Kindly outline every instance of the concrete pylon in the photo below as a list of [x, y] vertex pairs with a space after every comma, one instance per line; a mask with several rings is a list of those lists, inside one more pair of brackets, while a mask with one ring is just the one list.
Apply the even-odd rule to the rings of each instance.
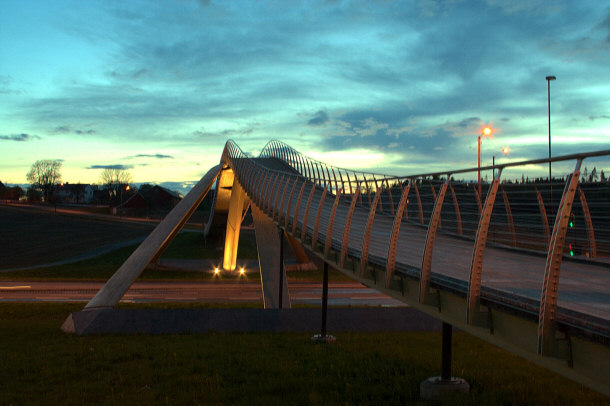
[[159, 257], [175, 237], [197, 208], [211, 188], [220, 170], [220, 165], [217, 165], [208, 172], [157, 226], [150, 234], [121, 266], [91, 300], [84, 309], [111, 307], [115, 306], [135, 280], [151, 261]]
[[245, 192], [238, 181], [236, 176], [234, 177], [231, 194], [227, 219], [223, 263], [223, 269], [226, 271], [233, 271], [236, 267], [236, 261], [238, 246], [241, 224], [242, 216], [245, 205], [247, 208], [247, 197]]
[[[259, 209], [256, 205], [252, 204], [251, 207], [253, 217], [258, 255], [264, 303], [264, 307], [275, 309], [280, 308], [280, 280], [282, 292], [281, 308], [291, 308], [289, 294], [284, 267], [280, 267], [280, 245], [281, 243], [277, 226], [270, 218]], [[280, 277], [280, 272], [284, 274]]]

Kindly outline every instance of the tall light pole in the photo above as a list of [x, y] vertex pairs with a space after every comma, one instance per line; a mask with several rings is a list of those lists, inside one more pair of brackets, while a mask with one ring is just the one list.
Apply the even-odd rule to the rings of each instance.
[[551, 160], [550, 162], [551, 156], [551, 133], [550, 102], [550, 81], [555, 80], [556, 80], [556, 76], [546, 76], [547, 84], [547, 94], [548, 116], [548, 146], [549, 168], [549, 183], [551, 183]]
[[479, 196], [481, 193], [481, 178], [480, 174], [481, 160], [481, 137], [484, 136], [489, 136], [491, 133], [491, 128], [488, 126], [483, 129], [483, 133], [482, 134], [478, 136], [478, 184]]

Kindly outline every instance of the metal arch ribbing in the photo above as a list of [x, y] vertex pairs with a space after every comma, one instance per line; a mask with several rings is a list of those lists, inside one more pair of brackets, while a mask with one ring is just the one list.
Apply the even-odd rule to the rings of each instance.
[[277, 190], [274, 185], [274, 195], [272, 195], [272, 204], [270, 209], [271, 213], [271, 219], [275, 221], [275, 213], [276, 215], [281, 189], [281, 187], [284, 182], [285, 175], [282, 175], [277, 184]]
[[378, 189], [375, 195], [373, 202], [370, 207], [369, 214], [363, 238], [361, 253], [360, 277], [364, 277], [364, 273], [368, 260], [369, 244], [371, 232], [376, 210], [376, 208], [381, 196], [380, 190]]
[[346, 172], [347, 182], [349, 186], [350, 195], [353, 195], [354, 193], [352, 187], [351, 181], [349, 176], [349, 172], [347, 170]]
[[389, 197], [391, 211], [390, 209], [391, 216], [395, 214], [395, 210], [393, 202], [392, 189], [390, 186], [388, 179], [387, 178], [385, 179]]
[[347, 216], [344, 231], [341, 249], [340, 266], [343, 267], [348, 248], [350, 228], [351, 228], [351, 222], [357, 200], [360, 193], [360, 189], [361, 188], [357, 187], [355, 192], [352, 196], [350, 207]]
[[342, 190], [338, 189], [336, 192], [336, 194], [331, 213], [328, 226], [324, 250], [324, 257], [326, 260], [331, 247], [332, 239], [332, 235], [333, 227], [335, 216], [340, 199]]
[[[404, 211], [403, 210], [403, 215], [405, 219], [408, 219], [409, 215], [408, 216], [409, 200], [408, 196], [407, 194], [407, 198]], [[409, 186], [414, 182], [412, 181], [414, 180], [411, 179], [407, 180]], [[402, 189], [403, 185], [403, 181], [399, 181], [399, 185]]]
[[289, 187], [289, 183], [291, 178], [290, 176], [287, 176], [286, 182], [284, 187], [284, 191], [282, 196], [281, 201], [280, 207], [278, 213], [278, 224], [282, 223], [282, 221], [284, 214], [284, 210], [286, 195]]
[[418, 204], [418, 208], [419, 214], [420, 224], [424, 224], [423, 208], [420, 194], [416, 182], [413, 182], [413, 184], [416, 194], [416, 196]]
[[409, 193], [411, 185], [411, 181], [402, 191], [400, 202], [395, 213], [390, 241], [388, 249], [386, 267], [386, 288], [389, 288], [392, 276], [395, 268], [396, 248], [404, 210], [406, 206], [407, 197]]
[[257, 200], [258, 206], [262, 208], [264, 204], [264, 200], [266, 195], [266, 191], [271, 180], [271, 174], [269, 171], [265, 170], [261, 170], [261, 176], [264, 172], [264, 179], [259, 193], [258, 191], [258, 202]]
[[[288, 185], [290, 178], [289, 176], [285, 176], [286, 180], [287, 181], [283, 182], [284, 178], [283, 176], [279, 186], [281, 187], [282, 183], [284, 184], [283, 191], [280, 199], [280, 190], [278, 187], [278, 192], [276, 198], [272, 215], [272, 219], [275, 219], [276, 213], [277, 211], [278, 215], [277, 221], [280, 223], [286, 194], [287, 193]], [[279, 207], [277, 206], [279, 202]]]
[[509, 232], [511, 236], [512, 244], [513, 248], [517, 246], [516, 241], [516, 237], [513, 218], [508, 197], [503, 187], [501, 189], [502, 191], [503, 199], [507, 216], [507, 220]]
[[[379, 190], [380, 190], [377, 179], [373, 176], [374, 184], [375, 182], [376, 191]], [[380, 207], [380, 211], [383, 212], [384, 212], [383, 205], [383, 199], [380, 199], [380, 204], [379, 202]], [[383, 188], [383, 183], [382, 181], [382, 186], [381, 191]]]
[[541, 194], [536, 186], [534, 186], [535, 192], [536, 192], [537, 200], [541, 217], [543, 228], [545, 235], [545, 247], [547, 250], [550, 242], [550, 235], [549, 224], [547, 215], [544, 202]]
[[268, 189], [268, 193], [265, 200], [264, 210], [267, 214], [271, 211], [272, 207], [274, 193], [276, 189], [276, 185], [279, 177], [280, 175], [279, 173], [275, 173], [273, 177], [273, 179], [272, 186]]
[[328, 176], [328, 182], [329, 188], [331, 191], [332, 194], [332, 181], [330, 177], [330, 172], [328, 167], [329, 166], [325, 164], [326, 172]]
[[[294, 193], [296, 186], [300, 178], [299, 176], [295, 176], [294, 182], [291, 190], [289, 198], [284, 221], [284, 227], [287, 231], [289, 224], [290, 216], [290, 212], [293, 199]], [[304, 182], [303, 185], [305, 184]]]
[[556, 316], [559, 279], [562, 258], [566, 234], [574, 197], [578, 183], [582, 158], [577, 160], [575, 171], [568, 176], [558, 209], [548, 250], [540, 304], [538, 332], [538, 354], [544, 355], [552, 352], [554, 342], [554, 323]]
[[315, 183], [314, 176], [313, 167], [310, 160], [305, 157], [303, 157], [305, 164], [306, 162], [307, 168], [307, 176], [311, 182]]
[[579, 196], [584, 216], [589, 246], [589, 257], [593, 258], [597, 257], [596, 243], [594, 230], [592, 221], [590, 213], [585, 194], [579, 184], [578, 188]]
[[[357, 175], [354, 171], [354, 175], [356, 186], [356, 187], [361, 189], [359, 181], [358, 180]], [[359, 200], [361, 206], [362, 204], [362, 192], [360, 192], [359, 196]], [[366, 184], [365, 187], [366, 189]]]
[[449, 182], [450, 176], [447, 176], [447, 180], [442, 185], [437, 196], [436, 195], [433, 211], [429, 223], [423, 257], [420, 278], [420, 283], [419, 302], [424, 304], [427, 300], [431, 270], [432, 257], [436, 232], [439, 227], [443, 202]]
[[266, 191], [261, 209], [265, 212], [267, 208], [271, 206], [271, 197], [273, 193], [273, 191], [275, 187], [275, 182], [277, 181], [277, 177], [280, 176], [275, 172], [271, 172], [270, 170], [270, 176], [269, 181], [266, 188]]
[[337, 180], [334, 168], [332, 167], [331, 167], [334, 180], [335, 184], [335, 190], [338, 191], [339, 191], [338, 183]]
[[312, 239], [311, 246], [313, 251], [314, 250], [315, 252], [317, 239], [319, 228], [319, 224], [323, 208], [324, 202], [327, 192], [329, 188], [330, 187], [326, 186], [323, 191], [322, 194], [319, 204], [316, 217]]
[[[315, 192], [316, 187], [316, 183], [312, 183], [312, 188], [307, 202], [306, 209], [304, 215], [302, 228], [301, 233], [301, 240], [304, 244], [306, 235], [307, 227], [307, 223], [310, 209], [312, 200]], [[298, 211], [298, 207], [297, 205], [297, 209]]]
[[481, 214], [482, 210], [482, 208], [481, 197], [477, 186], [473, 184], [473, 188], [475, 195], [476, 200], [477, 202], [479, 215]]
[[452, 195], [454, 205], [454, 209], [456, 214], [457, 228], [457, 232], [460, 236], [461, 235], [463, 234], [462, 227], [461, 215], [458, 200], [454, 189], [452, 185], [450, 183], [449, 187]]
[[467, 322], [470, 326], [474, 324], [479, 313], [480, 299], [480, 293], [482, 276], [483, 258], [488, 235], [488, 232], [494, 205], [499, 185], [499, 181], [503, 168], [500, 167], [488, 191], [484, 207], [480, 214], [473, 249], [467, 297]]
[[306, 181], [303, 181], [303, 183], [300, 190], [296, 205], [295, 212], [293, 217], [292, 232], [293, 235], [296, 235], [296, 231], [298, 223], [298, 218], [300, 206], [305, 187], [307, 183]]
[[366, 179], [366, 175], [363, 174], [363, 182], [364, 180], [366, 191], [367, 189], [368, 199], [369, 207], [372, 206], [371, 198], [370, 193], [371, 195], [371, 190], [369, 187], [368, 183]]
[[[317, 177], [317, 182], [314, 182], [322, 186], [322, 181], [323, 179], [321, 175], [320, 176], [320, 171], [318, 162], [316, 160], [315, 165], [317, 174], [318, 178]], [[326, 186], [325, 183], [324, 186]]]

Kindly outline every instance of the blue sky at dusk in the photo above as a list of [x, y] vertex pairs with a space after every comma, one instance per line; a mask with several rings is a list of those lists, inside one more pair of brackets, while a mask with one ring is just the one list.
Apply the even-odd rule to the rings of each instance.
[[[483, 141], [483, 161], [490, 164], [492, 155], [501, 161], [541, 158], [548, 154], [547, 101], [547, 74], [558, 77], [551, 85], [553, 155], [610, 148], [610, 6], [600, 1], [489, 0], [485, 1], [194, 1], [0, 1], [0, 181], [23, 184], [30, 165], [37, 159], [62, 159], [64, 181], [97, 183], [102, 167], [119, 165], [130, 170], [136, 182], [194, 182], [219, 160], [225, 141], [233, 138], [245, 151], [256, 155], [268, 140], [278, 138], [310, 156], [341, 166], [400, 175], [476, 165], [477, 137], [485, 123], [497, 129], [493, 138]], [[499, 152], [504, 145], [511, 148], [508, 157]]]

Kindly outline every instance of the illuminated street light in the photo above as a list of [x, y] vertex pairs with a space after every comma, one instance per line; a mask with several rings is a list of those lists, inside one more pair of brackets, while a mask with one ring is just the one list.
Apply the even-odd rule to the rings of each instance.
[[491, 137], [492, 131], [491, 127], [490, 126], [486, 126], [482, 131], [482, 135], [478, 135], [478, 182], [479, 196], [481, 193], [481, 178], [480, 174], [481, 160], [481, 137]]
[[244, 276], [245, 274], [245, 268], [243, 267], [241, 267], [239, 271], [240, 275], [240, 276]]

